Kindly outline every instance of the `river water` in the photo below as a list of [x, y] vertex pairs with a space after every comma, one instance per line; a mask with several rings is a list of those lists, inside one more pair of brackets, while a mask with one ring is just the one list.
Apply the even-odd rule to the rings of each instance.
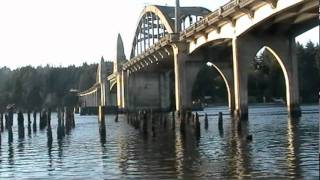
[[[220, 111], [227, 113], [226, 107], [208, 108], [199, 114], [209, 113], [209, 128], [205, 130], [203, 116], [200, 117], [201, 127], [201, 137], [197, 139], [191, 129], [187, 129], [185, 136], [181, 135], [178, 126], [173, 132], [168, 121], [166, 129], [163, 125], [156, 127], [156, 137], [147, 136], [127, 123], [125, 116], [119, 116], [119, 122], [114, 122], [114, 116], [106, 116], [106, 141], [100, 141], [97, 117], [93, 116], [76, 116], [76, 127], [62, 140], [58, 141], [56, 137], [57, 120], [56, 114], [52, 113], [53, 144], [47, 145], [47, 130], [28, 133], [26, 124], [25, 138], [18, 140], [16, 116], [13, 131], [13, 142], [8, 144], [8, 132], [4, 131], [1, 138], [0, 155], [0, 179], [32, 179], [36, 178], [55, 179], [87, 178], [100, 179], [212, 179], [221, 178], [225, 179], [244, 178], [298, 178], [319, 179], [319, 106], [302, 106], [303, 113], [301, 118], [297, 119], [288, 118], [285, 107], [256, 107], [250, 107], [249, 121], [241, 123], [241, 126], [228, 115], [224, 115], [223, 131], [218, 129], [218, 118], [216, 114]], [[245, 139], [249, 133], [253, 137], [252, 141]], [[25, 114], [25, 125], [27, 120]]]

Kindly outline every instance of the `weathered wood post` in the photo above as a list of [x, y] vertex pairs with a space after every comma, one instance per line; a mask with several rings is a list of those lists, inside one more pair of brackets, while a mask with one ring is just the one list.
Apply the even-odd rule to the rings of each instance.
[[116, 113], [115, 122], [118, 122], [118, 108], [116, 108]]
[[10, 109], [8, 113], [8, 125], [11, 129], [13, 125], [13, 113], [14, 115], [13, 110], [14, 109]]
[[39, 115], [39, 130], [41, 130], [41, 126], [42, 116], [42, 110], [40, 108]]
[[218, 123], [218, 127], [219, 129], [223, 129], [223, 116], [222, 112], [219, 112]]
[[[208, 127], [208, 116], [206, 112], [205, 115], [205, 119], [204, 117], [205, 124], [205, 128], [207, 131]], [[197, 115], [198, 117], [198, 114]]]
[[181, 112], [180, 110], [178, 114], [180, 118], [180, 132], [183, 134], [185, 134], [185, 127], [186, 129], [185, 125], [186, 127], [185, 121], [186, 113], [183, 109]]
[[0, 116], [0, 128], [2, 133], [4, 130], [4, 124], [3, 120], [4, 116], [3, 118], [3, 114], [1, 111]]
[[35, 110], [33, 113], [33, 120], [34, 118], [33, 125], [33, 131], [36, 132], [37, 130], [37, 123], [36, 125], [37, 121], [36, 123], [37, 112]]
[[202, 130], [200, 129], [201, 125], [199, 120], [199, 116], [196, 116], [195, 129], [197, 138], [198, 137], [200, 137], [201, 133], [200, 131]]
[[9, 117], [6, 113], [5, 115], [5, 128], [8, 129], [9, 127]]
[[[148, 117], [147, 113], [148, 112], [144, 113], [143, 119], [143, 123], [142, 127], [144, 135], [147, 135], [148, 133]], [[151, 116], [152, 118], [152, 110], [150, 114]]]
[[40, 127], [39, 125], [40, 129], [40, 130], [44, 130], [47, 125], [47, 118], [48, 118], [46, 110], [43, 110], [40, 117]]
[[8, 129], [8, 143], [12, 143], [13, 141], [13, 137], [12, 126], [9, 125], [7, 131]]
[[57, 138], [58, 140], [62, 139], [63, 135], [62, 122], [62, 115], [61, 108], [58, 108], [57, 116], [58, 120], [57, 133]]
[[104, 142], [106, 139], [106, 134], [105, 119], [105, 110], [104, 106], [99, 106], [98, 108], [98, 112], [99, 126], [100, 140]]
[[24, 138], [24, 119], [23, 114], [20, 110], [18, 113], [17, 121], [18, 119], [18, 138], [21, 139], [19, 138]]
[[[68, 134], [73, 126], [73, 118], [74, 120], [73, 115], [73, 108], [69, 107], [65, 107], [65, 125], [66, 133]], [[104, 116], [103, 117], [104, 119]]]
[[28, 123], [28, 134], [30, 137], [31, 133], [31, 113], [28, 109], [27, 115]]
[[51, 111], [49, 108], [48, 112], [47, 125], [47, 142], [48, 146], [52, 145], [52, 140], [53, 142], [52, 136], [51, 121]]

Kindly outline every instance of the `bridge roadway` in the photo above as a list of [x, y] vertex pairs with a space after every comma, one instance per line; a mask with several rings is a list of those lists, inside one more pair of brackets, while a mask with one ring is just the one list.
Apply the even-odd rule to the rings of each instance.
[[[122, 40], [119, 34], [117, 45], [117, 54], [114, 64], [113, 74], [107, 77], [104, 73], [103, 62], [99, 65], [97, 73], [97, 83], [88, 90], [79, 94], [84, 104], [92, 106], [106, 106], [117, 105], [120, 109], [133, 110], [149, 108], [167, 110], [174, 106], [175, 110], [192, 109], [192, 88], [200, 69], [209, 62], [220, 73], [224, 80], [228, 91], [228, 101], [230, 111], [241, 118], [246, 118], [248, 114], [248, 71], [249, 65], [260, 49], [264, 48], [275, 57], [283, 72], [286, 88], [286, 101], [289, 114], [293, 115], [300, 112], [297, 62], [295, 48], [295, 37], [318, 25], [319, 21], [319, 0], [232, 0], [211, 13], [207, 8], [197, 7], [177, 7], [175, 12], [175, 7], [157, 6], [147, 6], [140, 15], [132, 45], [130, 60], [126, 60]], [[174, 23], [178, 24], [177, 28], [182, 31], [174, 31]], [[175, 19], [175, 15], [180, 18]]]

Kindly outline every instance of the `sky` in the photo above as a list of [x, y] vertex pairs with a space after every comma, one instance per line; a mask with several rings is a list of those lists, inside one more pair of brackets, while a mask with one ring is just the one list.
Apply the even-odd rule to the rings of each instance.
[[[85, 62], [90, 63], [98, 63], [102, 55], [105, 60], [114, 60], [115, 56], [117, 34], [120, 33], [124, 42], [126, 56], [129, 58], [133, 37], [140, 13], [146, 5], [152, 4], [167, 5], [174, 5], [175, 0], [117, 0], [113, 1], [107, 0], [0, 0], [0, 67], [5, 66], [9, 67], [13, 69], [19, 67], [29, 65], [36, 66], [48, 64], [54, 66], [66, 66], [72, 64], [81, 65]], [[229, 1], [227, 0], [180, 0], [181, 6], [201, 6], [213, 10]], [[311, 39], [318, 44], [319, 40], [319, 26], [297, 38], [298, 41], [305, 43]]]

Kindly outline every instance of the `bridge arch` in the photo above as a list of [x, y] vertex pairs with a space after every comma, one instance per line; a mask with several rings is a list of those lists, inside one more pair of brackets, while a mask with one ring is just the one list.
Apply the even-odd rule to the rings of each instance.
[[156, 42], [166, 34], [169, 33], [173, 33], [173, 23], [168, 15], [165, 13], [164, 8], [160, 8], [163, 6], [158, 6], [152, 5], [144, 8], [139, 17], [139, 19], [136, 30], [134, 36], [131, 53], [130, 57], [132, 58], [141, 53], [149, 47]]
[[284, 63], [284, 62], [280, 57], [272, 48], [268, 46], [264, 46], [263, 48], [269, 52], [276, 60], [280, 66], [284, 76], [286, 89], [286, 105], [289, 106], [290, 106], [291, 99], [289, 98], [291, 97], [290, 94], [291, 93], [290, 88], [291, 83], [290, 81], [289, 74], [287, 68]]
[[[189, 79], [192, 86], [192, 100], [195, 100], [194, 91], [198, 91], [194, 88], [200, 87], [198, 83], [199, 78], [203, 72], [205, 72], [206, 76], [202, 76], [205, 80], [206, 81], [210, 79], [210, 78], [214, 78], [218, 77], [221, 80], [222, 84], [219, 83], [223, 89], [224, 90], [220, 92], [223, 92], [221, 101], [225, 97], [226, 97], [227, 103], [228, 106], [230, 111], [233, 111], [234, 107], [233, 80], [233, 75], [232, 71], [227, 63], [223, 62], [219, 62], [210, 60], [208, 61], [202, 61], [200, 66], [198, 66], [196, 73]], [[205, 71], [212, 71], [208, 74], [206, 73], [209, 73]], [[218, 84], [212, 84], [215, 86]], [[219, 81], [213, 80], [217, 82]], [[214, 87], [210, 87], [210, 89], [212, 88]], [[215, 74], [210, 74], [213, 73]]]
[[227, 77], [223, 71], [214, 63], [209, 62], [209, 65], [217, 71], [223, 79], [224, 80], [227, 91], [228, 99], [228, 105], [229, 109], [232, 109], [233, 105], [232, 102], [233, 104], [232, 100], [233, 102], [232, 98], [232, 94], [230, 80], [227, 79]]
[[[158, 41], [167, 34], [174, 33], [174, 27], [175, 15], [174, 7], [154, 5], [151, 5], [144, 8], [139, 17], [139, 21], [138, 21], [136, 30], [134, 36], [131, 52], [130, 59], [144, 52], [148, 48]], [[181, 24], [180, 25], [182, 29], [184, 29], [190, 26], [195, 23], [201, 19], [206, 15], [210, 13], [210, 10], [200, 7], [180, 7], [180, 20]], [[188, 20], [188, 23], [185, 22]]]
[[218, 36], [214, 38], [216, 39], [207, 40], [209, 39], [201, 38], [197, 39], [197, 41], [193, 41], [189, 43], [189, 54], [193, 54], [202, 48], [203, 48], [210, 45], [211, 46], [223, 44], [232, 41], [232, 38], [227, 36]]

